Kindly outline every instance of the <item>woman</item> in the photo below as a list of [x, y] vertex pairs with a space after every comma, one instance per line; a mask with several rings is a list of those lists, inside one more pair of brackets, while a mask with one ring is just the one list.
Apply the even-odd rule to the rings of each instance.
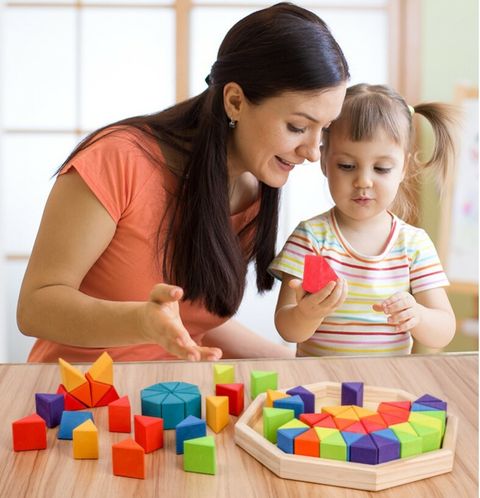
[[253, 13], [236, 24], [226, 35], [207, 80], [208, 88], [202, 94], [156, 114], [131, 118], [109, 125], [86, 138], [63, 163], [47, 203], [20, 293], [17, 318], [21, 332], [37, 338], [28, 361], [55, 361], [59, 356], [70, 361], [92, 361], [105, 349], [117, 360], [152, 360], [174, 358], [215, 360], [221, 357], [285, 356], [286, 349], [260, 338], [232, 319], [243, 297], [248, 262], [256, 262], [258, 291], [270, 290], [274, 281], [266, 270], [275, 253], [279, 192], [296, 164], [318, 160], [322, 130], [339, 114], [349, 74], [342, 51], [323, 22], [315, 14], [286, 2]]

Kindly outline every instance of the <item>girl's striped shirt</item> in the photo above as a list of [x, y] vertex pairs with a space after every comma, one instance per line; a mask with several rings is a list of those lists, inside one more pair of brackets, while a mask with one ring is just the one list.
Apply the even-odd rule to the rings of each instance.
[[405, 291], [413, 294], [435, 288], [449, 285], [432, 241], [424, 230], [411, 226], [392, 214], [392, 228], [383, 253], [375, 256], [362, 255], [351, 246], [342, 234], [336, 222], [333, 209], [299, 224], [287, 241], [283, 249], [268, 268], [274, 276], [281, 279], [283, 272], [298, 278], [303, 278], [304, 255], [309, 254], [319, 254], [325, 258], [338, 276], [346, 280], [348, 284], [348, 295], [344, 303], [332, 315], [327, 316], [311, 338], [297, 345], [297, 356], [350, 355], [364, 354], [389, 355], [410, 353], [412, 344], [410, 332], [397, 333], [394, 326], [387, 323], [387, 316], [383, 313], [374, 311], [372, 306], [398, 292]]

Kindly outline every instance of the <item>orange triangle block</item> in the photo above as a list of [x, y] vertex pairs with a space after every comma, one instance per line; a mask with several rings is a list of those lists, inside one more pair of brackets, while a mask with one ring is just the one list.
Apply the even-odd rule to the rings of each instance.
[[120, 398], [118, 394], [113, 386], [111, 386], [104, 396], [99, 400], [95, 406], [97, 407], [106, 406], [112, 402]]
[[411, 409], [411, 402], [409, 401], [391, 401], [387, 402], [384, 402], [384, 404], [386, 404], [398, 407], [399, 408], [410, 411]]
[[328, 415], [324, 418], [315, 423], [314, 422], [314, 427], [316, 427], [331, 428], [336, 429], [337, 427], [334, 420], [332, 416]]
[[57, 390], [57, 394], [64, 394], [64, 410], [71, 411], [82, 410], [88, 407], [69, 393], [67, 391], [63, 385], [59, 385]]
[[70, 392], [71, 395], [89, 407], [93, 406], [92, 405], [91, 393], [90, 389], [90, 385], [88, 381], [85, 382], [85, 383], [76, 388]]
[[360, 421], [356, 421], [358, 422], [354, 422], [352, 425], [348, 426], [348, 432], [353, 432], [362, 434], [366, 434], [367, 432], [365, 428]]
[[397, 417], [396, 415], [388, 413], [382, 413], [382, 417], [387, 424], [388, 426], [398, 424], [405, 422], [407, 422], [409, 417], [410, 412], [404, 412], [408, 415], [405, 417]]
[[103, 352], [100, 356], [91, 366], [87, 373], [90, 374], [91, 378], [97, 382], [109, 385], [113, 385], [113, 360], [107, 352]]
[[92, 406], [97, 406], [97, 404], [105, 395], [109, 391], [112, 386], [108, 384], [103, 384], [105, 383], [95, 381], [91, 376], [89, 372], [87, 372], [86, 377], [90, 385], [91, 398], [92, 402]]
[[82, 372], [61, 358], [59, 358], [60, 375], [61, 375], [62, 384], [68, 392], [72, 392], [73, 390], [79, 387], [86, 382], [86, 378]]
[[344, 419], [339, 417], [335, 417], [334, 420], [336, 426], [340, 431], [346, 430], [346, 428], [354, 424], [356, 420], [348, 419]]
[[320, 457], [320, 442], [317, 434], [315, 430], [311, 428], [299, 435], [294, 439], [294, 453], [298, 455], [303, 455], [307, 456]]
[[337, 405], [335, 406], [328, 406], [322, 407], [322, 413], [328, 413], [333, 416], [338, 416], [344, 411], [349, 410], [350, 406], [341, 405]]
[[302, 413], [299, 418], [300, 420], [301, 421], [305, 423], [311, 427], [317, 423], [318, 422], [331, 416], [327, 413]]

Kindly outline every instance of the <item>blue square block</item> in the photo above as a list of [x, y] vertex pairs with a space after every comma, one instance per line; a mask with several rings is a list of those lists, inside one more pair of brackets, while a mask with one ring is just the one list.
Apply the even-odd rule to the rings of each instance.
[[302, 399], [298, 394], [293, 396], [279, 399], [273, 401], [273, 407], [276, 408], [290, 409], [294, 410], [294, 417], [297, 418], [304, 412], [304, 403]]
[[73, 431], [76, 427], [84, 422], [89, 419], [93, 420], [93, 415], [91, 412], [73, 411], [64, 411], [62, 415], [60, 425], [57, 436], [58, 439], [65, 439], [69, 440], [73, 439]]
[[184, 454], [184, 441], [197, 438], [206, 436], [206, 422], [203, 420], [192, 415], [189, 415], [182, 421], [176, 426], [176, 454]]

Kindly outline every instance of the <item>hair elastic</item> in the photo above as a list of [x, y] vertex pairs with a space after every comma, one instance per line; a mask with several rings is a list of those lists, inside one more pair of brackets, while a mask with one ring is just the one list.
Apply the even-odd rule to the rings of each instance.
[[409, 110], [411, 115], [413, 115], [415, 112], [415, 110], [413, 106], [409, 105], [407, 105], [407, 106]]

